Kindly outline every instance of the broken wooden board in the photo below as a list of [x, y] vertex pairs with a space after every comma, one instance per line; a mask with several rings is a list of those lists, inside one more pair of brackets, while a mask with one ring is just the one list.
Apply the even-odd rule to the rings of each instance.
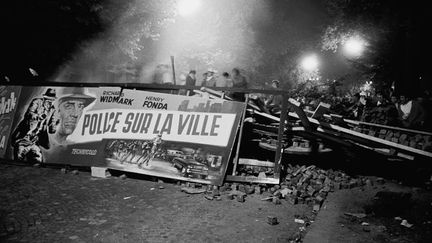
[[227, 175], [226, 177], [226, 181], [237, 182], [257, 183], [268, 184], [274, 184], [276, 185], [280, 183], [280, 179], [278, 178], [260, 178], [253, 176], [239, 176]]
[[274, 162], [266, 161], [262, 161], [254, 159], [242, 158], [239, 159], [239, 164], [242, 165], [258, 166], [265, 167], [274, 167], [275, 165], [275, 163]]

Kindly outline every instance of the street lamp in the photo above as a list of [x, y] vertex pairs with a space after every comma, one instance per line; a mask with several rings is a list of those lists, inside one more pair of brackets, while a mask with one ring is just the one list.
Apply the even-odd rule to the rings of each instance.
[[184, 17], [192, 14], [197, 11], [201, 4], [201, 1], [199, 0], [179, 0], [178, 3], [178, 13], [182, 16]]
[[344, 52], [348, 55], [352, 57], [359, 57], [362, 53], [364, 50], [365, 44], [366, 44], [364, 40], [359, 37], [351, 37], [345, 42], [343, 46]]
[[301, 63], [302, 68], [306, 70], [307, 71], [314, 71], [318, 69], [319, 62], [317, 56], [315, 55], [312, 55], [304, 57]]

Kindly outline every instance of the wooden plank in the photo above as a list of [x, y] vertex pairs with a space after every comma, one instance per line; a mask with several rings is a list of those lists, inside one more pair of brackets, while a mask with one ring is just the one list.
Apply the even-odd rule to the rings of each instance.
[[280, 166], [282, 158], [282, 154], [283, 146], [282, 148], [283, 140], [283, 134], [285, 130], [285, 122], [287, 119], [288, 103], [288, 99], [287, 95], [283, 95], [282, 98], [281, 116], [280, 119], [278, 133], [277, 145], [276, 147], [274, 170], [275, 177], [279, 177], [280, 171]]
[[303, 125], [307, 131], [311, 131], [315, 129], [311, 126], [310, 122], [303, 109], [301, 109], [299, 105], [300, 105], [299, 102], [295, 101], [295, 100], [291, 98], [288, 100], [291, 108], [293, 108], [296, 114], [296, 118], [300, 119]]
[[220, 98], [228, 100], [233, 100], [232, 98], [225, 95], [223, 91], [219, 91], [211, 89], [207, 87], [203, 87], [202, 86], [201, 91], [210, 93], [211, 94], [218, 96]]
[[376, 127], [381, 128], [394, 130], [412, 133], [419, 134], [428, 135], [432, 136], [432, 133], [430, 132], [423, 131], [410, 129], [398, 127], [391, 126], [379, 124], [365, 122], [352, 120], [346, 119], [343, 120], [349, 123], [357, 125], [363, 125]]
[[234, 175], [236, 174], [237, 166], [239, 158], [239, 154], [241, 143], [243, 131], [244, 123], [246, 113], [247, 105], [250, 97], [246, 96], [245, 105], [242, 116], [242, 118], [240, 121], [240, 129], [239, 134], [236, 151], [235, 157], [233, 161], [234, 165], [232, 174]]
[[275, 163], [274, 162], [266, 161], [262, 161], [254, 159], [242, 158], [239, 159], [239, 164], [244, 165], [258, 166], [265, 167], [274, 167]]
[[254, 114], [256, 114], [270, 119], [278, 122], [278, 123], [280, 122], [280, 118], [271, 115], [263, 112], [254, 111]]
[[226, 181], [235, 182], [241, 182], [254, 183], [271, 184], [275, 184], [275, 185], [279, 184], [280, 180], [279, 178], [261, 178], [250, 176], [244, 177], [246, 176], [233, 176], [227, 175], [226, 177]]

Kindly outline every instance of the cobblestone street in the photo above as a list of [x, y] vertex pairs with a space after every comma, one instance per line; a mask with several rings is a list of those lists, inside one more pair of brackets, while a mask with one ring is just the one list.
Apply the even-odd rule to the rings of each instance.
[[[0, 164], [0, 242], [7, 242], [286, 242], [298, 233], [300, 225], [294, 222], [296, 215], [312, 217], [311, 208], [306, 205], [291, 205], [288, 201], [282, 200], [282, 204], [277, 205], [260, 199], [266, 195], [248, 195], [243, 203], [236, 200], [229, 200], [222, 194], [222, 200], [207, 200], [203, 194], [190, 195], [180, 191], [180, 186], [172, 183], [159, 183], [148, 180], [128, 178], [124, 180], [116, 175], [106, 179], [92, 177], [89, 171], [81, 171], [77, 174], [61, 172], [60, 168], [41, 168], [4, 164]], [[279, 224], [271, 225], [267, 223], [267, 216], [277, 216]]]

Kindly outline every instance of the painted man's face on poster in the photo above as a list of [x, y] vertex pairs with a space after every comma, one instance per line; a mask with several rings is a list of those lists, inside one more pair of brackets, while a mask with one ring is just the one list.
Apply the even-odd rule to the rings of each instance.
[[73, 133], [80, 118], [83, 112], [83, 110], [85, 106], [85, 100], [83, 99], [69, 99], [62, 102], [59, 106], [59, 112], [60, 122], [59, 127], [60, 131], [59, 132], [64, 135], [69, 135]]

